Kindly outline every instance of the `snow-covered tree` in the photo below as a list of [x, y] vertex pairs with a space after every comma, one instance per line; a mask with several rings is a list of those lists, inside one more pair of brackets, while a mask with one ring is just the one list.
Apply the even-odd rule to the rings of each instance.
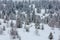
[[6, 20], [4, 18], [4, 23], [6, 23]]
[[49, 21], [48, 25], [53, 28], [55, 27], [56, 22], [56, 18], [54, 17]]
[[26, 29], [26, 32], [29, 32], [29, 21], [26, 15], [25, 26], [24, 28]]
[[41, 9], [39, 8], [37, 8], [37, 13], [41, 13]]
[[40, 29], [44, 30], [44, 25], [42, 23], [42, 28]]
[[41, 21], [40, 16], [36, 16], [35, 23], [35, 28], [40, 29], [40, 19]]
[[27, 25], [25, 26], [26, 32], [29, 32], [29, 25]]
[[0, 24], [1, 26], [1, 22], [0, 20]]
[[10, 31], [10, 34], [13, 39], [15, 39], [17, 36], [17, 32], [16, 28], [12, 28]]
[[35, 12], [33, 9], [32, 18], [32, 19], [35, 24], [35, 15], [36, 17]]
[[60, 40], [60, 35], [59, 38], [58, 40]]
[[22, 28], [22, 23], [19, 15], [18, 15], [16, 20], [16, 24], [17, 28]]
[[49, 37], [50, 40], [54, 39], [53, 38], [53, 36], [52, 32], [50, 32]]
[[37, 30], [36, 28], [35, 33], [37, 36], [40, 36], [38, 28]]
[[5, 20], [9, 21], [9, 16], [7, 14]]
[[3, 31], [5, 31], [5, 26], [3, 26]]
[[12, 28], [14, 25], [13, 21], [12, 20], [10, 25], [11, 25]]
[[4, 29], [0, 28], [0, 34], [3, 34], [3, 30]]

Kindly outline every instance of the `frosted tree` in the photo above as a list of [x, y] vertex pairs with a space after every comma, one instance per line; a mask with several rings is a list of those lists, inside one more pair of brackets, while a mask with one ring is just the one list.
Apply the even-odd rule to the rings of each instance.
[[4, 29], [0, 28], [0, 34], [3, 34], [3, 30]]
[[13, 39], [17, 38], [17, 32], [16, 28], [12, 28], [10, 31], [10, 34], [12, 38]]
[[38, 29], [35, 29], [35, 34], [38, 36], [40, 36], [39, 31]]
[[53, 38], [53, 36], [52, 32], [50, 32], [49, 37], [50, 40], [54, 39]]
[[6, 20], [4, 18], [4, 23], [6, 23]]
[[37, 13], [41, 13], [40, 5], [38, 1], [37, 6]]
[[42, 28], [40, 29], [44, 30], [44, 25], [42, 23]]
[[29, 32], [29, 21], [26, 15], [25, 27], [24, 27], [26, 30], [26, 32]]
[[50, 2], [48, 6], [50, 10], [51, 9], [53, 8], [53, 7], [51, 3]]
[[5, 26], [3, 26], [3, 31], [5, 31]]
[[14, 24], [13, 21], [11, 21], [10, 25], [12, 28]]
[[27, 25], [25, 26], [26, 32], [29, 32], [29, 26]]
[[56, 21], [56, 17], [54, 17], [49, 21], [48, 25], [53, 28], [55, 27]]
[[16, 20], [16, 24], [17, 28], [22, 28], [22, 21], [21, 23], [20, 15], [18, 15]]
[[9, 16], [7, 14], [5, 20], [9, 21]]
[[41, 11], [41, 9], [39, 8], [37, 8], [37, 13], [40, 13]]
[[29, 25], [29, 20], [27, 16], [26, 19], [25, 24], [28, 25]]
[[49, 20], [49, 19], [50, 18], [46, 17], [43, 19], [45, 24], [48, 24]]
[[35, 11], [33, 9], [32, 15], [32, 19], [35, 24]]
[[60, 35], [59, 38], [58, 40], [60, 40]]
[[4, 9], [2, 12], [2, 19], [4, 19], [5, 11]]
[[1, 16], [1, 11], [0, 14], [0, 19], [2, 15]]
[[20, 37], [17, 31], [17, 38], [19, 38], [19, 40], [21, 40], [21, 35]]
[[1, 22], [0, 20], [0, 24], [1, 26]]
[[40, 19], [41, 21], [40, 16], [36, 16], [35, 23], [35, 27], [36, 29], [40, 29]]

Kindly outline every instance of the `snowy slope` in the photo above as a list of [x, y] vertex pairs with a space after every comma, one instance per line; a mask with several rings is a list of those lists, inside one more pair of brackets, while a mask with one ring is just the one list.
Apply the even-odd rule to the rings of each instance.
[[[49, 40], [48, 37], [51, 31], [53, 34], [54, 39], [52, 40], [58, 40], [60, 35], [60, 30], [57, 28], [56, 27], [53, 31], [47, 24], [44, 24], [44, 30], [38, 29], [38, 34], [36, 34], [36, 30], [35, 27], [34, 29], [35, 25], [36, 24], [32, 23], [27, 27], [30, 27], [29, 32], [26, 32], [24, 28], [25, 25], [23, 23], [23, 28], [17, 28], [18, 33], [21, 38], [21, 40]], [[7, 23], [2, 22], [5, 20], [1, 19], [0, 20], [2, 24], [1, 26], [0, 24], [1, 29], [4, 25], [6, 29], [1, 36], [1, 33], [0, 36], [0, 40], [14, 40], [12, 39], [11, 38], [10, 33], [11, 27], [10, 26], [11, 20], [7, 21], [9, 22]], [[35, 14], [40, 16], [41, 18], [42, 19], [46, 17], [47, 16], [49, 16], [49, 14], [45, 14], [45, 16], [42, 15], [46, 12], [45, 11], [43, 8], [41, 11], [41, 13], [37, 13], [36, 11], [37, 9], [35, 7]], [[14, 24], [16, 23], [16, 20], [13, 20]], [[41, 27], [42, 22], [40, 25], [40, 29]], [[25, 14], [24, 11], [23, 14]], [[17, 40], [19, 39], [14, 39]]]
[[[29, 30], [31, 31], [27, 32], [26, 32], [24, 28], [19, 28], [17, 29], [18, 33], [21, 38], [21, 40], [49, 40], [48, 37], [50, 32], [52, 32], [54, 36], [53, 35], [54, 39], [52, 40], [58, 40], [60, 34], [60, 30], [57, 28], [56, 27], [53, 31], [47, 24], [44, 24], [44, 30], [39, 29], [38, 31], [38, 35], [36, 35], [35, 31], [36, 29], [34, 27], [34, 23], [31, 23], [30, 27], [32, 24], [32, 26]], [[6, 26], [7, 24], [5, 22], [4, 24], [2, 19], [0, 19], [0, 20], [2, 23], [2, 25], [0, 25], [0, 27], [3, 27], [5, 24], [6, 30], [7, 31], [3, 31], [5, 32], [1, 35], [0, 33], [0, 40], [11, 40], [11, 37], [9, 33], [11, 32], [9, 32], [11, 28]], [[7, 23], [10, 24], [10, 20], [9, 23]], [[17, 38], [16, 40], [18, 40]], [[14, 22], [15, 24], [15, 21]], [[41, 27], [41, 26], [40, 25], [40, 27]]]

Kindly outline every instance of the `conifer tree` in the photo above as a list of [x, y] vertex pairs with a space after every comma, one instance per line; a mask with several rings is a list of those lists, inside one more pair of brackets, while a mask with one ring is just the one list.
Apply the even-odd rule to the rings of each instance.
[[49, 37], [50, 40], [54, 39], [53, 38], [53, 36], [52, 32], [50, 32]]

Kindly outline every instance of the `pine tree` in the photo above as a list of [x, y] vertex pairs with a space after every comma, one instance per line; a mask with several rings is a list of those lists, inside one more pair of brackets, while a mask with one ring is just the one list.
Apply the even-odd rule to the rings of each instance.
[[59, 38], [58, 40], [60, 40], [60, 35]]
[[37, 13], [40, 13], [41, 12], [40, 8], [37, 8]]
[[26, 32], [29, 32], [29, 27], [26, 27]]
[[42, 24], [42, 30], [44, 30], [44, 26]]
[[4, 18], [4, 23], [6, 23], [6, 20]]
[[54, 39], [53, 38], [52, 32], [50, 32], [49, 37], [50, 40]]
[[0, 24], [1, 26], [1, 21]]
[[35, 11], [33, 10], [32, 16], [32, 20], [35, 24]]
[[3, 26], [3, 31], [5, 31], [5, 26]]
[[16, 21], [16, 24], [17, 28], [22, 28], [22, 24], [19, 14]]
[[17, 32], [15, 28], [12, 28], [10, 32], [11, 37], [14, 39], [16, 38], [17, 34]]
[[40, 29], [40, 16], [36, 16], [35, 23], [35, 28]]
[[25, 27], [24, 27], [26, 30], [26, 32], [29, 32], [29, 21], [26, 15]]
[[13, 25], [13, 21], [11, 21], [11, 25], [10, 23], [11, 27], [13, 27], [14, 23]]
[[3, 30], [4, 29], [0, 28], [0, 34], [3, 34]]
[[36, 28], [35, 32], [37, 36], [40, 36], [38, 28], [37, 30]]

